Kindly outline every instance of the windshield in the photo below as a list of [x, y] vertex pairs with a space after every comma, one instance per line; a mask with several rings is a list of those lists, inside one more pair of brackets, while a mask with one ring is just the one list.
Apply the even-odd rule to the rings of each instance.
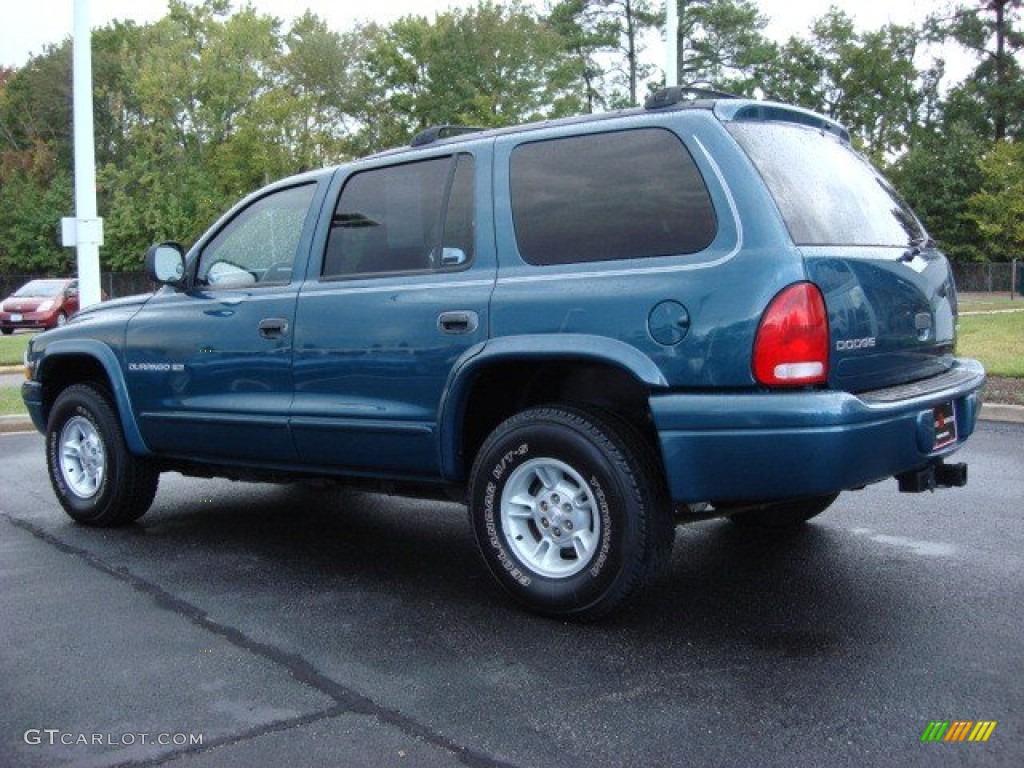
[[13, 296], [18, 298], [39, 297], [54, 297], [60, 294], [67, 285], [67, 282], [62, 280], [33, 280], [16, 291]]
[[753, 122], [728, 123], [729, 130], [756, 166], [772, 194], [796, 245], [906, 246], [923, 241], [927, 237], [918, 219], [887, 181], [861, 156], [836, 137], [818, 130], [793, 124]]

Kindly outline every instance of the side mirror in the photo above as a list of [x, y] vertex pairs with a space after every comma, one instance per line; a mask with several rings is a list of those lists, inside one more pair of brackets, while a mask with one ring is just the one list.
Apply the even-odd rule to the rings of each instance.
[[185, 255], [182, 247], [179, 243], [167, 242], [154, 245], [149, 248], [146, 255], [145, 264], [146, 273], [151, 280], [159, 284], [170, 285], [176, 288], [183, 288], [185, 284]]

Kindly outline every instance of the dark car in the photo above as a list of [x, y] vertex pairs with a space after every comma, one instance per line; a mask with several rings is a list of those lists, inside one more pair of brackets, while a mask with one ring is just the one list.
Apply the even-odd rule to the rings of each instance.
[[9, 335], [19, 328], [34, 329], [48, 329], [64, 325], [68, 318], [79, 310], [78, 280], [73, 279], [35, 279], [24, 285], [4, 300], [0, 308], [0, 329], [4, 335]]
[[649, 584], [669, 558], [677, 525], [718, 516], [752, 527], [796, 526], [826, 510], [839, 494], [895, 477], [901, 491], [918, 492], [966, 484], [967, 465], [946, 462], [974, 432], [985, 375], [979, 363], [954, 356], [957, 298], [949, 263], [893, 188], [851, 145], [849, 133], [833, 120], [795, 107], [669, 89], [644, 108], [473, 133], [447, 129], [426, 131], [407, 147], [273, 183], [239, 202], [188, 250], [170, 242], [151, 248], [146, 269], [161, 290], [83, 310], [65, 327], [39, 335], [29, 344], [23, 398], [37, 428], [46, 435], [50, 477], [61, 505], [79, 523], [101, 526], [129, 523], [147, 512], [163, 471], [242, 479], [338, 481], [407, 494], [465, 500], [482, 557], [499, 583], [521, 603], [544, 614], [595, 619]]

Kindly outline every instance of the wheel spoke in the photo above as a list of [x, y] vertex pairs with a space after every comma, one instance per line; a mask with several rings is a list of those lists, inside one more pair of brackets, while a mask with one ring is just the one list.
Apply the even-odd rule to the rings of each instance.
[[536, 501], [533, 497], [526, 493], [518, 493], [508, 500], [509, 507], [508, 513], [511, 517], [518, 518], [528, 518], [532, 516]]
[[546, 489], [551, 490], [563, 479], [563, 473], [558, 469], [546, 464], [540, 464], [535, 467], [534, 471], [537, 477]]
[[596, 539], [590, 531], [580, 531], [573, 536], [572, 544], [577, 556], [581, 560], [585, 560], [589, 558], [594, 549]]

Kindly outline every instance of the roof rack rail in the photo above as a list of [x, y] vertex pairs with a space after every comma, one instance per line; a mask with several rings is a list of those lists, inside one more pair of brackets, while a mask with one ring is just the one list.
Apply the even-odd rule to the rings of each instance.
[[698, 99], [736, 99], [741, 97], [736, 94], [721, 91], [711, 88], [691, 86], [671, 86], [651, 94], [645, 101], [645, 109], [660, 109], [687, 101]]
[[410, 143], [410, 147], [415, 147], [424, 146], [440, 140], [482, 131], [486, 129], [479, 127], [444, 124], [431, 126], [416, 134]]

